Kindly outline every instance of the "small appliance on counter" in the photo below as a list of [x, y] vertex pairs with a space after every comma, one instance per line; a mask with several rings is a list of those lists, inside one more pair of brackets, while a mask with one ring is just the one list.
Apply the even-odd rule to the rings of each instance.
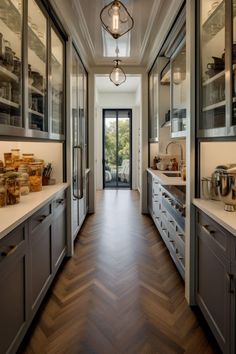
[[207, 199], [219, 200], [224, 201], [225, 205], [224, 209], [231, 212], [236, 210], [236, 164], [229, 164], [225, 165], [221, 165], [217, 166], [213, 173], [211, 177], [202, 178], [201, 183], [202, 181], [202, 193], [204, 198]]

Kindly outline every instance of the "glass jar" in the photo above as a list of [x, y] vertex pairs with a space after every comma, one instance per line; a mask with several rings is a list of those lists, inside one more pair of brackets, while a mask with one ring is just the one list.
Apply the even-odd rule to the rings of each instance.
[[4, 153], [4, 157], [5, 167], [7, 168], [12, 167], [12, 153]]
[[28, 166], [26, 165], [20, 165], [18, 169], [18, 171], [20, 174], [19, 181], [20, 179], [20, 192], [21, 196], [28, 195], [30, 191], [29, 178], [28, 170]]
[[7, 202], [7, 197], [6, 182], [5, 178], [2, 176], [0, 176], [0, 208], [6, 206]]
[[23, 159], [23, 163], [27, 165], [33, 162], [34, 162], [34, 154], [32, 153], [23, 153], [22, 155]]
[[13, 162], [13, 164], [15, 160], [19, 160], [20, 158], [20, 149], [11, 149], [12, 158]]
[[42, 190], [42, 179], [43, 163], [33, 162], [29, 164], [29, 175], [30, 191], [33, 192], [37, 192]]
[[11, 173], [6, 176], [6, 180], [7, 198], [7, 205], [12, 205], [16, 204], [20, 202], [20, 182], [17, 173]]

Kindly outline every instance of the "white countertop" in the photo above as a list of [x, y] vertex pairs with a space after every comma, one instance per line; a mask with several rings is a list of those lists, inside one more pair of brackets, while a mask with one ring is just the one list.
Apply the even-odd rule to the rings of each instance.
[[43, 190], [39, 192], [33, 192], [25, 196], [21, 196], [20, 203], [15, 205], [11, 205], [1, 208], [0, 209], [0, 239], [7, 235], [11, 231], [31, 216], [45, 204], [49, 201], [59, 192], [63, 191], [68, 187], [68, 183], [59, 183], [61, 184], [52, 185], [43, 187]]
[[208, 215], [210, 217], [235, 236], [236, 236], [236, 212], [228, 212], [224, 210], [224, 203], [220, 201], [209, 200], [199, 199], [195, 198], [193, 201], [193, 204]]
[[186, 185], [186, 181], [183, 181], [181, 177], [169, 177], [163, 174], [166, 173], [175, 173], [180, 171], [166, 171], [154, 170], [150, 168], [149, 168], [146, 170], [159, 180], [160, 184], [165, 185]]

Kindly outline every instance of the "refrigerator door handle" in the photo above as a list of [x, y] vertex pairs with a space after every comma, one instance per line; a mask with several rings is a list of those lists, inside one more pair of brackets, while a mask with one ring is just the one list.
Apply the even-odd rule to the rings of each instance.
[[[83, 198], [83, 150], [81, 146], [79, 145], [75, 145], [77, 146], [73, 146], [73, 197], [78, 200]], [[79, 165], [80, 167], [80, 172], [79, 176], [78, 175], [78, 170], [75, 171], [75, 165], [77, 165], [77, 169]], [[76, 151], [80, 152], [79, 153], [78, 155]], [[78, 182], [78, 177], [79, 177], [79, 183]], [[75, 164], [75, 159], [77, 160]], [[75, 187], [76, 184], [76, 189]], [[79, 190], [79, 194], [78, 192]]]
[[83, 164], [83, 150], [82, 146], [78, 146], [80, 153], [80, 190], [79, 199], [82, 199], [84, 197], [83, 184], [83, 167], [84, 169]]

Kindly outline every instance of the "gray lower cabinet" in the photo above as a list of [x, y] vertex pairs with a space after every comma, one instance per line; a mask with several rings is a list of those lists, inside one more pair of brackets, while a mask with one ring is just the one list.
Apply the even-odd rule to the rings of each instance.
[[61, 262], [65, 255], [66, 251], [66, 196], [64, 191], [62, 194], [58, 195], [58, 196], [53, 202], [53, 216], [52, 233], [53, 237], [52, 244], [53, 242], [52, 253], [52, 259], [53, 271], [57, 270], [61, 263]]
[[0, 345], [0, 354], [10, 353], [15, 353], [27, 330], [51, 283], [59, 266], [64, 258], [66, 251], [66, 191], [57, 195], [54, 199], [45, 205], [38, 211], [22, 224], [2, 239], [0, 241]]
[[153, 179], [151, 174], [149, 172], [147, 175], [148, 191], [148, 210], [151, 215], [153, 214], [153, 202], [152, 198], [153, 192]]
[[49, 203], [32, 216], [29, 221], [29, 242], [30, 264], [29, 266], [30, 270], [30, 285], [31, 283], [30, 292], [30, 300], [32, 315], [35, 313], [48, 287], [50, 281], [52, 277], [52, 255], [51, 257], [52, 249], [52, 207], [51, 203]]
[[28, 315], [28, 310], [27, 306], [28, 298], [28, 276], [27, 272], [28, 256], [28, 250], [27, 246], [28, 236], [27, 225], [25, 222], [3, 239], [0, 242], [0, 322], [0, 353], [15, 352], [26, 330]]
[[232, 260], [231, 252], [236, 239], [223, 228], [202, 212], [197, 211], [197, 224], [196, 228], [197, 242], [197, 281], [196, 296], [197, 302], [213, 333], [224, 354], [225, 353], [235, 354], [235, 323], [236, 319], [235, 312], [235, 286], [236, 268]]

